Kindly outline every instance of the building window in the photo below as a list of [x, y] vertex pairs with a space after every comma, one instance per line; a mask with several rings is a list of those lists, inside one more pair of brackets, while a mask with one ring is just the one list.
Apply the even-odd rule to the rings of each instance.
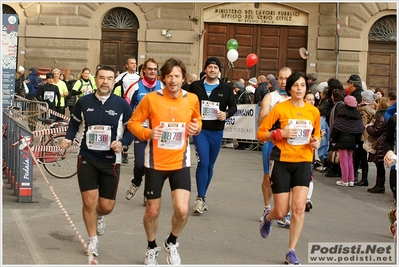
[[125, 8], [115, 8], [111, 10], [110, 10], [105, 16], [102, 22], [102, 28], [106, 28], [127, 29], [135, 29], [139, 28], [139, 23], [137, 18], [134, 13], [129, 10]]
[[396, 15], [390, 15], [381, 18], [377, 21], [374, 24], [371, 29], [369, 33], [369, 37], [368, 37], [370, 41], [392, 41], [396, 42], [397, 38], [397, 30]]

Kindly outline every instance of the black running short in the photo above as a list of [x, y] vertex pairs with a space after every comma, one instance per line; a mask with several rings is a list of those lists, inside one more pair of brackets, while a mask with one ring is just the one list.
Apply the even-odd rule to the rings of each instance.
[[186, 167], [179, 170], [169, 171], [162, 171], [146, 168], [145, 173], [145, 196], [149, 199], [156, 199], [160, 198], [163, 186], [166, 179], [169, 178], [169, 183], [172, 192], [176, 189], [183, 189], [191, 192], [191, 185], [190, 168]]
[[78, 168], [77, 173], [80, 190], [82, 192], [95, 189], [99, 189], [99, 196], [103, 198], [115, 200], [117, 192], [120, 174], [120, 164], [100, 162], [86, 157], [78, 156]]
[[271, 177], [271, 187], [273, 193], [281, 193], [290, 192], [290, 189], [296, 186], [305, 186], [309, 187], [309, 184], [311, 180], [311, 162], [307, 162], [293, 163], [288, 162], [274, 161]]

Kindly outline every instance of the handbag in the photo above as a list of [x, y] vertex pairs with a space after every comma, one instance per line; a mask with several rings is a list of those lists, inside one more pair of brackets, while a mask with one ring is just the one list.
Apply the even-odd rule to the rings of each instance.
[[23, 82], [25, 94], [29, 94], [29, 89], [25, 82]]
[[374, 138], [369, 135], [367, 140], [363, 143], [363, 149], [367, 151], [368, 153], [375, 154], [377, 152], [378, 148], [379, 142], [383, 135], [378, 138]]
[[339, 151], [337, 150], [332, 150], [328, 152], [327, 162], [334, 164], [339, 164]]

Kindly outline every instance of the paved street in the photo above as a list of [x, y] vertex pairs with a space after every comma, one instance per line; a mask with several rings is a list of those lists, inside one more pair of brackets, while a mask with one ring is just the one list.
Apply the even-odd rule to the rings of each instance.
[[[262, 174], [261, 151], [240, 151], [229, 148], [222, 148], [215, 169], [214, 177], [207, 195], [209, 210], [201, 216], [190, 214], [188, 223], [178, 239], [180, 243], [179, 250], [183, 264], [198, 265], [202, 264], [279, 265], [283, 263], [288, 243], [289, 230], [277, 227], [274, 222], [271, 234], [266, 240], [259, 235], [259, 221], [263, 208], [261, 189]], [[3, 242], [2, 264], [21, 265], [67, 264], [76, 265], [86, 265], [87, 260], [79, 239], [63, 214], [36, 166], [34, 166], [34, 188], [33, 203], [18, 203], [8, 184], [3, 190], [2, 238]], [[296, 250], [298, 256], [304, 265], [308, 263], [308, 242], [392, 242], [393, 238], [388, 231], [388, 223], [387, 211], [392, 208], [393, 197], [387, 181], [385, 194], [371, 194], [366, 191], [366, 187], [339, 187], [335, 185], [336, 178], [325, 177], [319, 172], [315, 170], [313, 201], [314, 207], [306, 216], [304, 228]], [[142, 202], [142, 188], [138, 189], [140, 194], [130, 201], [125, 200], [125, 192], [129, 185], [132, 171], [133, 155], [130, 153], [130, 164], [122, 166], [122, 172], [115, 210], [106, 218], [107, 228], [103, 236], [99, 237], [100, 242], [98, 262], [102, 265], [143, 265], [147, 243], [142, 220], [144, 209]], [[60, 201], [85, 240], [87, 236], [81, 214], [81, 201], [76, 177], [64, 180], [53, 178], [45, 173], [49, 181]], [[170, 223], [172, 212], [169, 184], [165, 182], [156, 243], [160, 246], [170, 230]], [[191, 208], [196, 196], [195, 175], [196, 160], [192, 150], [192, 185]], [[371, 162], [369, 175], [371, 187], [375, 182], [375, 167]], [[159, 264], [166, 264], [166, 252], [161, 249], [158, 260]]]

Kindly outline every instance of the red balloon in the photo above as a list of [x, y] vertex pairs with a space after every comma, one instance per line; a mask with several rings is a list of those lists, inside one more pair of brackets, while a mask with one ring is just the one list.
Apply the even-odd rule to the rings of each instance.
[[252, 53], [248, 55], [246, 59], [246, 63], [247, 67], [249, 67], [253, 66], [258, 62], [258, 58], [256, 54]]

